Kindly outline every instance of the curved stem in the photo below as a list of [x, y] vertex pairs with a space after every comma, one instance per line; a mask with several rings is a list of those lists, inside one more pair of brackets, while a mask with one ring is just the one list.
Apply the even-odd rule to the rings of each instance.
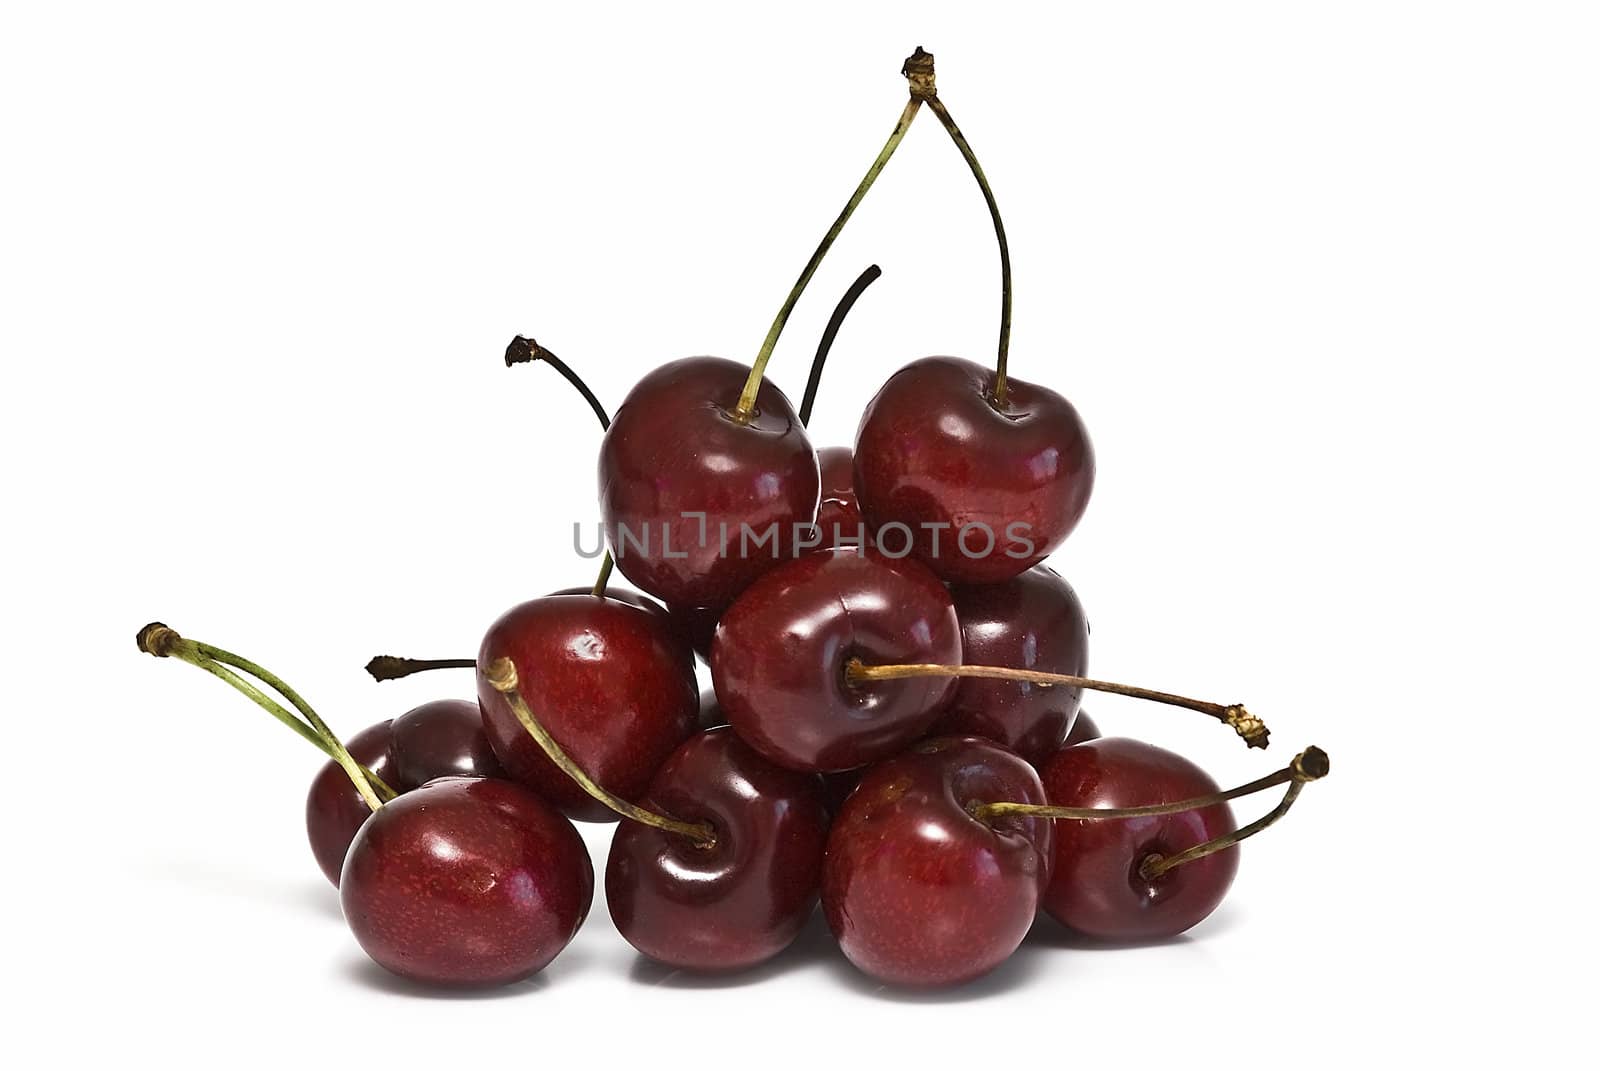
[[[136, 641], [140, 649], [156, 657], [173, 657], [206, 671], [230, 684], [320, 749], [342, 767], [368, 806], [376, 811], [386, 799], [394, 798], [394, 791], [352, 757], [345, 747], [303, 698], [279, 678], [248, 660], [210, 645], [186, 639], [162, 623], [153, 623], [140, 630]], [[298, 710], [304, 719], [296, 717], [247, 681], [230, 671], [228, 665], [254, 676], [278, 692]]]
[[476, 659], [443, 659], [429, 660], [380, 655], [371, 659], [365, 669], [377, 682], [399, 679], [421, 672], [443, 669], [470, 669], [476, 666]]
[[982, 168], [970, 145], [941, 100], [935, 95], [928, 99], [929, 106], [946, 130], [966, 161], [979, 186], [991, 216], [999, 250], [1001, 273], [1001, 311], [996, 366], [995, 404], [1003, 408], [1007, 399], [1007, 369], [1012, 307], [1012, 274], [1009, 247], [1003, 222], [994, 195]]
[[1202, 843], [1169, 857], [1151, 856], [1141, 862], [1139, 873], [1146, 880], [1152, 880], [1172, 869], [1231, 847], [1265, 829], [1286, 814], [1306, 784], [1326, 776], [1329, 771], [1328, 755], [1321, 749], [1313, 746], [1300, 753], [1282, 770], [1229, 790], [1166, 804], [1121, 808], [1086, 808], [1006, 802], [977, 803], [968, 809], [979, 822], [1009, 816], [1083, 820], [1112, 820], [1156, 816], [1205, 809], [1285, 783], [1289, 786], [1277, 808], [1258, 820], [1227, 834]]
[[1250, 747], [1267, 748], [1269, 732], [1264, 723], [1239, 704], [1218, 704], [1153, 690], [1065, 674], [1000, 667], [935, 664], [866, 665], [858, 658], [853, 658], [845, 665], [846, 680], [854, 683], [922, 677], [966, 677], [1008, 680], [1035, 684], [1047, 687], [1061, 685], [1132, 697], [1189, 709], [1212, 716], [1235, 730]]
[[595, 799], [625, 818], [668, 832], [688, 837], [704, 848], [716, 843], [715, 829], [706, 823], [692, 823], [676, 820], [639, 807], [605, 790], [573, 761], [534, 716], [518, 690], [518, 680], [515, 666], [509, 658], [501, 657], [492, 662], [486, 674], [488, 682], [504, 695], [515, 716], [552, 762]]
[[[560, 358], [531, 338], [516, 335], [505, 351], [505, 363], [508, 368], [516, 364], [543, 361], [549, 364], [573, 386], [589, 404], [604, 431], [609, 429], [611, 421], [610, 415], [584, 380]], [[603, 558], [602, 565], [593, 589], [593, 594], [597, 597], [604, 596], [614, 562], [608, 550]], [[368, 670], [373, 672], [370, 664]]]
[[516, 364], [543, 361], [549, 364], [573, 386], [586, 400], [597, 417], [603, 429], [608, 429], [610, 425], [610, 416], [597, 397], [582, 378], [556, 355], [532, 339], [517, 335], [508, 346], [505, 353], [505, 361], [508, 368]]
[[784, 302], [772, 324], [752, 367], [733, 415], [737, 420], [748, 421], [753, 414], [758, 391], [773, 350], [797, 302], [827, 253], [849, 219], [898, 147], [920, 109], [922, 99], [914, 94], [907, 103], [889, 138], [841, 212], [818, 245]]
[[823, 332], [815, 355], [799, 412], [799, 417], [803, 426], [808, 424], [820, 382], [821, 373], [842, 323], [866, 288], [882, 275], [881, 268], [875, 264], [865, 269], [841, 298]]

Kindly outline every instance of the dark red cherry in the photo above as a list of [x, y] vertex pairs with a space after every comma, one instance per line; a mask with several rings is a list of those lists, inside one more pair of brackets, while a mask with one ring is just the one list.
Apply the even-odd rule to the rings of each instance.
[[[1082, 605], [1071, 587], [1049, 567], [1041, 565], [1010, 579], [985, 585], [951, 585], [951, 592], [961, 626], [964, 664], [998, 666], [1082, 676], [1086, 673], [1089, 629]], [[979, 735], [1002, 743], [1032, 762], [1042, 761], [1060, 747], [1077, 713], [1081, 692], [1078, 688], [965, 677], [960, 683], [936, 729], [939, 733]]]
[[487, 986], [513, 982], [541, 970], [570, 942], [585, 918], [592, 900], [593, 870], [583, 842], [568, 820], [524, 787], [499, 779], [443, 778], [385, 803], [361, 828], [346, 859], [339, 891], [346, 921], [364, 950], [380, 965], [406, 978], [444, 986]]
[[878, 543], [894, 554], [904, 547], [951, 582], [990, 583], [1012, 577], [1037, 564], [1065, 540], [1083, 514], [1093, 485], [1094, 459], [1087, 433], [1075, 408], [1056, 392], [1010, 377], [1005, 405], [994, 402], [994, 371], [955, 357], [928, 357], [904, 366], [886, 382], [864, 412], [855, 443], [855, 485], [863, 514]]
[[663, 617], [621, 602], [581, 594], [550, 596], [515, 606], [491, 626], [481, 644], [477, 664], [478, 693], [488, 738], [506, 772], [580, 821], [614, 821], [615, 813], [596, 801], [548, 760], [499, 692], [485, 679], [484, 670], [499, 656], [513, 660], [523, 695], [534, 715], [575, 762], [607, 790], [630, 801], [642, 793], [661, 762], [696, 729], [698, 695], [692, 664]]
[[993, 742], [971, 737], [946, 737], [920, 743], [907, 752], [868, 770], [837, 816], [829, 836], [823, 875], [822, 900], [827, 919], [849, 961], [882, 982], [912, 986], [950, 985], [973, 979], [995, 968], [1015, 951], [1030, 928], [1048, 879], [1054, 834], [1048, 819], [1008, 817], [981, 822], [968, 809], [976, 804], [1003, 801], [1042, 803], [1046, 796], [1036, 773], [1024, 760]]
[[821, 774], [825, 801], [831, 814], [837, 814], [845, 801], [858, 785], [865, 769], [858, 769]]
[[390, 751], [396, 780], [389, 783], [398, 791], [410, 791], [436, 778], [445, 776], [504, 777], [504, 772], [493, 751], [484, 729], [481, 711], [477, 703], [463, 700], [436, 700], [413, 709], [392, 721]]
[[[337, 887], [348, 848], [362, 825], [372, 813], [342, 767], [330, 760], [319, 769], [311, 784], [306, 803], [306, 823], [309, 842], [317, 864], [327, 878]], [[392, 720], [368, 727], [345, 741], [347, 749], [355, 760], [387, 782], [393, 774], [391, 752]]]
[[[1168, 856], [1235, 830], [1231, 808], [1225, 802], [1202, 810], [1155, 817], [1111, 820], [1061, 820], [1056, 823], [1055, 871], [1042, 905], [1054, 918], [1081, 934], [1110, 941], [1147, 941], [1180, 934], [1208, 916], [1224, 898], [1238, 867], [1238, 848], [1230, 848], [1174, 868], [1149, 881], [1140, 876], [1140, 867], [1151, 855]], [[1130, 807], [1173, 802], [1217, 793], [1219, 786], [1206, 772], [1178, 754], [1129, 738], [1100, 738], [1062, 749], [1041, 767], [1041, 776], [1051, 805], [1077, 807]]]
[[1100, 738], [1102, 735], [1097, 726], [1087, 713], [1080, 709], [1062, 746], [1068, 747], [1091, 740]]
[[[374, 725], [351, 738], [346, 745], [354, 757], [399, 793], [408, 792], [440, 776], [503, 777], [503, 773], [486, 736], [478, 704], [459, 700], [439, 700], [423, 704], [390, 721]], [[314, 778], [307, 800], [307, 830], [313, 853], [325, 876], [337, 886], [348, 847], [371, 812], [341, 767], [329, 760]]]
[[724, 606], [759, 575], [793, 554], [793, 545], [815, 518], [820, 487], [817, 457], [789, 400], [770, 382], [762, 381], [753, 415], [746, 422], [733, 418], [750, 367], [719, 358], [697, 357], [670, 362], [642, 377], [618, 408], [602, 443], [599, 461], [601, 516], [618, 568], [636, 587], [673, 605], [703, 607]]
[[625, 820], [615, 830], [606, 873], [606, 901], [621, 935], [647, 957], [675, 968], [702, 971], [736, 970], [757, 965], [789, 947], [816, 905], [829, 818], [817, 777], [776, 767], [747, 746], [727, 726], [702, 733], [685, 742], [658, 771], [640, 805], [683, 821], [708, 823], [715, 829], [716, 843], [706, 848], [683, 836]]
[[819, 548], [859, 544], [868, 540], [854, 485], [854, 454], [852, 448], [833, 446], [818, 450], [821, 479], [821, 498], [818, 512]]
[[846, 680], [845, 666], [854, 657], [869, 663], [959, 662], [960, 629], [948, 591], [926, 568], [909, 559], [893, 560], [874, 549], [838, 548], [807, 555], [779, 567], [753, 584], [719, 620], [710, 664], [715, 691], [731, 725], [747, 743], [772, 761], [794, 769], [813, 772], [847, 770], [889, 756], [926, 733], [955, 685], [951, 678], [923, 677], [856, 684]]

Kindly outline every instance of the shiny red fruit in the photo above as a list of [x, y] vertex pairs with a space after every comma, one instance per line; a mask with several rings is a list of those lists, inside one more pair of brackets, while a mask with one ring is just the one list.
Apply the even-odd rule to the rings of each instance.
[[1096, 724], [1081, 707], [1061, 747], [1068, 747], [1091, 740], [1099, 738], [1103, 735]]
[[1024, 760], [993, 742], [970, 737], [946, 737], [920, 743], [906, 753], [868, 770], [833, 822], [823, 873], [822, 900], [827, 919], [849, 961], [881, 982], [911, 986], [954, 985], [988, 973], [1012, 954], [1028, 932], [1049, 877], [1054, 835], [1050, 820], [1012, 817], [980, 822], [968, 808], [980, 803], [1006, 801], [1042, 804], [1046, 798], [1037, 774]]
[[620, 934], [645, 956], [675, 968], [700, 971], [727, 971], [751, 967], [773, 957], [791, 944], [816, 905], [829, 817], [817, 777], [776, 767], [748, 747], [726, 726], [691, 737], [659, 769], [641, 805], [683, 821], [710, 823], [717, 841], [706, 848], [683, 836], [624, 820], [613, 837], [606, 874], [606, 899]]
[[[1236, 829], [1231, 807], [1226, 802], [1199, 811], [1135, 819], [1057, 821], [1055, 871], [1042, 906], [1055, 918], [1080, 934], [1111, 941], [1149, 941], [1179, 934], [1206, 918], [1224, 898], [1238, 869], [1238, 848], [1231, 848], [1177, 867], [1149, 881], [1138, 870], [1150, 856], [1170, 856]], [[1041, 766], [1041, 776], [1051, 804], [1075, 807], [1130, 807], [1175, 802], [1218, 792], [1219, 785], [1197, 765], [1175, 753], [1129, 738], [1101, 738], [1063, 749]]]
[[617, 817], [551, 763], [514, 714], [504, 696], [485, 679], [485, 669], [498, 657], [509, 657], [515, 665], [521, 694], [536, 718], [570, 757], [604, 788], [630, 801], [642, 793], [659, 764], [696, 729], [698, 694], [691, 661], [663, 617], [634, 606], [583, 594], [540, 598], [514, 607], [491, 626], [481, 644], [477, 662], [478, 693], [487, 735], [508, 775], [552, 802], [574, 819], [612, 822]]
[[818, 450], [821, 479], [821, 496], [817, 519], [819, 548], [859, 544], [869, 541], [854, 486], [854, 451], [848, 447], [832, 446]]
[[513, 982], [541, 970], [565, 948], [585, 919], [592, 900], [593, 872], [584, 844], [569, 821], [527, 789], [498, 779], [444, 778], [385, 803], [360, 830], [348, 853], [339, 887], [346, 921], [364, 950], [383, 967], [412, 980], [447, 986], [488, 986]]
[[[951, 590], [962, 632], [963, 664], [997, 666], [1083, 676], [1086, 672], [1089, 630], [1083, 607], [1072, 588], [1052, 569], [1041, 564], [1011, 579], [984, 585], [952, 585]], [[1077, 714], [1081, 693], [1079, 688], [964, 677], [935, 729], [940, 733], [977, 735], [1000, 742], [1032, 762], [1042, 761], [1060, 747]]]
[[638, 588], [673, 605], [723, 607], [758, 576], [792, 555], [795, 544], [815, 518], [820, 490], [817, 457], [790, 402], [778, 388], [764, 380], [757, 395], [755, 413], [745, 422], [733, 416], [750, 367], [719, 358], [697, 357], [670, 362], [645, 375], [623, 400], [603, 440], [599, 460], [601, 517], [619, 570]]
[[1010, 578], [1037, 564], [1066, 539], [1085, 511], [1093, 485], [1094, 457], [1085, 426], [1072, 404], [1055, 392], [1009, 376], [1006, 404], [994, 402], [995, 372], [972, 362], [950, 357], [928, 357], [904, 366], [886, 382], [864, 412], [855, 443], [855, 487], [863, 513], [879, 544], [894, 553], [905, 547], [950, 582], [989, 583]]
[[[497, 777], [503, 773], [484, 732], [478, 704], [459, 700], [440, 700], [422, 704], [395, 719], [374, 725], [352, 737], [346, 745], [354, 758], [398, 792], [408, 792], [439, 776]], [[336, 887], [350, 843], [371, 812], [341, 766], [329, 760], [314, 778], [307, 798], [306, 815], [308, 837], [319, 868]]]
[[808, 772], [847, 770], [889, 756], [926, 733], [954, 688], [954, 680], [934, 676], [853, 684], [845, 678], [846, 663], [856, 657], [869, 664], [960, 661], [959, 625], [948, 591], [926, 568], [908, 559], [894, 560], [873, 549], [833, 548], [790, 561], [752, 585], [721, 617], [712, 648], [711, 669], [716, 694], [735, 731], [756, 750], [777, 764]]

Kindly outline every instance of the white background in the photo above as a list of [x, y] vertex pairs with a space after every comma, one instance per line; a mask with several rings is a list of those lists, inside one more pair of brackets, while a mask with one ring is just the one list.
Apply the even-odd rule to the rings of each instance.
[[[45, 1062], [151, 1054], [176, 1064], [426, 1067], [441, 1057], [523, 1066], [921, 1066], [963, 1064], [1246, 1066], [1444, 1057], [1550, 1059], [1572, 1048], [1588, 985], [1561, 981], [1593, 951], [1596, 362], [1600, 355], [1600, 70], [1596, 10], [1584, 3], [1172, 3], [1021, 5], [907, 5], [377, 5], [8, 5], [0, 25], [0, 287], [6, 516], [3, 731], [11, 804], [4, 835], [6, 1044]], [[584, 372], [610, 406], [653, 363], [698, 352], [751, 358], [794, 275], [889, 131], [905, 97], [899, 62], [919, 42], [938, 56], [940, 90], [984, 161], [1011, 228], [1017, 284], [1012, 370], [1070, 396], [1093, 431], [1100, 476], [1087, 519], [1055, 560], [1090, 608], [1096, 674], [1248, 704], [1273, 726], [1275, 752], [1249, 753], [1204, 718], [1112, 699], [1086, 705], [1104, 725], [1184, 750], [1231, 784], [1318, 742], [1335, 767], [1282, 825], [1245, 848], [1235, 891], [1213, 919], [1170, 945], [1114, 951], [1074, 948], [1043, 924], [1005, 968], [969, 989], [921, 997], [879, 992], [812, 931], [793, 954], [747, 978], [700, 982], [643, 965], [615, 933], [601, 900], [573, 946], [533, 983], [480, 997], [438, 998], [384, 976], [358, 950], [305, 846], [300, 807], [317, 756], [215, 680], [136, 654], [133, 632], [152, 617], [273, 666], [348, 733], [439, 694], [470, 695], [465, 674], [375, 687], [359, 670], [373, 652], [468, 656], [490, 619], [514, 602], [593, 575], [571, 552], [571, 521], [593, 522], [596, 428], [550, 369], [500, 366], [510, 335], [530, 332]], [[798, 400], [815, 339], [839, 292], [870, 261], [885, 269], [841, 335], [813, 424], [818, 444], [850, 442], [858, 411], [892, 369], [928, 352], [991, 359], [998, 274], [987, 214], [954, 148], [924, 115], [819, 274], [778, 349], [772, 376]], [[609, 826], [584, 829], [602, 861]]]

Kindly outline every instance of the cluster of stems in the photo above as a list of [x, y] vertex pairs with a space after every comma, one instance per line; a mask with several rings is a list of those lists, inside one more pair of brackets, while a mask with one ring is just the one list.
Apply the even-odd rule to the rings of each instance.
[[[152, 622], [138, 632], [136, 642], [141, 651], [160, 658], [175, 658], [205, 671], [233, 687], [321, 751], [341, 767], [369, 807], [374, 810], [397, 795], [377, 774], [358, 763], [312, 707], [279, 677], [255, 663], [215, 646], [186, 638], [162, 623]], [[291, 711], [246, 678], [253, 678], [282, 697], [296, 712]]]

